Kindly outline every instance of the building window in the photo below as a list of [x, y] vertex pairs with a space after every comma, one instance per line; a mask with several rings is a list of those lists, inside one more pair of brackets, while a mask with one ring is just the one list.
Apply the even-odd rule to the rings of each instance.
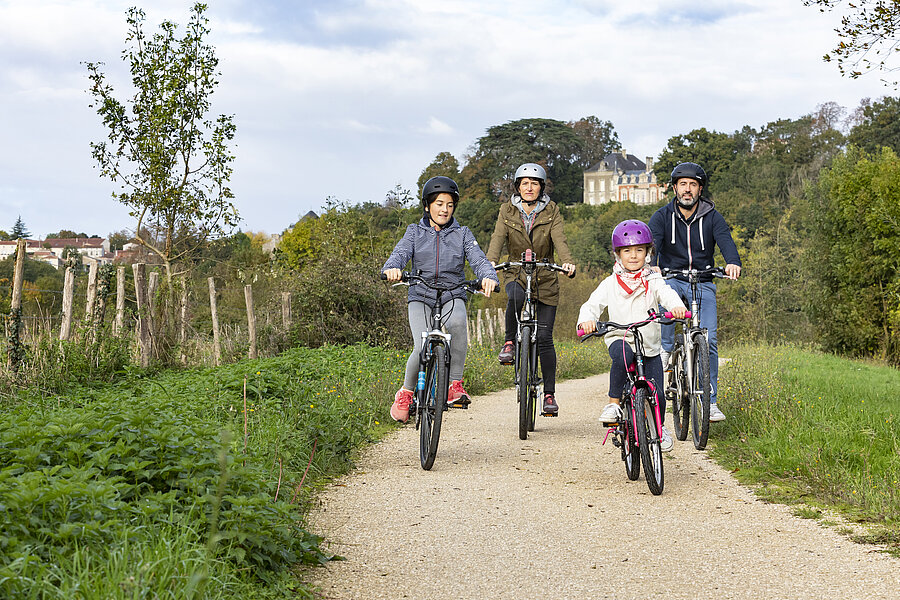
[[589, 193], [590, 192], [594, 192], [595, 187], [594, 183], [595, 183], [594, 179], [590, 179], [588, 182]]
[[600, 190], [601, 192], [605, 192], [606, 191], [605, 180], [603, 179], [601, 179], [599, 183], [600, 183]]

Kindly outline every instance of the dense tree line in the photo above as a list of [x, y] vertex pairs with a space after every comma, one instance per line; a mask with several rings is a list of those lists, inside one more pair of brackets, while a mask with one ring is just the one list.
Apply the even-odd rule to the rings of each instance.
[[[731, 226], [745, 263], [742, 279], [719, 285], [722, 339], [790, 340], [817, 344], [826, 349], [857, 356], [872, 356], [900, 364], [900, 238], [900, 180], [898, 98], [883, 98], [877, 101], [865, 100], [851, 114], [832, 102], [796, 119], [778, 119], [757, 128], [748, 125], [728, 134], [701, 128], [671, 137], [654, 164], [658, 180], [667, 182], [673, 165], [686, 160], [701, 163], [710, 175], [709, 194]], [[445, 174], [460, 182], [462, 197], [456, 216], [474, 231], [482, 246], [487, 244], [495, 222], [499, 203], [510, 198], [514, 169], [524, 161], [538, 162], [548, 168], [548, 192], [561, 206], [566, 222], [565, 230], [586, 282], [595, 282], [612, 267], [609, 234], [616, 223], [627, 218], [647, 219], [659, 207], [617, 202], [601, 206], [582, 204], [581, 176], [583, 170], [620, 146], [613, 125], [594, 116], [568, 123], [546, 119], [524, 119], [489, 128], [461, 160], [444, 151], [422, 170], [418, 188], [430, 177]], [[339, 218], [344, 235], [333, 251], [356, 271], [364, 264], [374, 280], [382, 260], [408, 224], [421, 217], [417, 193], [396, 189], [384, 202], [329, 208], [321, 221], [299, 224], [287, 233], [281, 259], [302, 270], [326, 259], [321, 234], [327, 239]], [[580, 304], [591, 285], [572, 287], [571, 304]], [[503, 305], [503, 297], [475, 301], [494, 306]], [[378, 306], [395, 311], [387, 301]]]

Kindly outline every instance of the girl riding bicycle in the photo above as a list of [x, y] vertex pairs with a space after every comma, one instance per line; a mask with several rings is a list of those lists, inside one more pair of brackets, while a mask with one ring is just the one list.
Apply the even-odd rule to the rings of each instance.
[[[586, 333], [596, 332], [596, 322], [606, 309], [610, 320], [619, 323], [631, 323], [646, 320], [649, 310], [655, 310], [660, 304], [673, 313], [676, 318], [684, 318], [686, 309], [678, 294], [667, 285], [660, 275], [651, 271], [648, 264], [653, 245], [649, 226], [638, 220], [626, 220], [616, 226], [612, 234], [612, 246], [616, 256], [613, 274], [603, 280], [580, 309], [577, 326]], [[626, 379], [626, 368], [634, 359], [634, 352], [627, 342], [631, 343], [631, 335], [621, 330], [614, 330], [606, 334], [605, 338], [612, 361], [609, 380], [609, 402], [601, 413], [600, 422], [615, 423], [622, 417], [620, 405], [621, 395]], [[660, 324], [653, 322], [641, 329], [645, 359], [644, 366], [647, 376], [653, 379], [657, 388], [663, 383], [663, 370], [659, 354], [661, 349]], [[668, 452], [673, 446], [673, 440], [664, 426], [660, 449]], [[660, 392], [657, 396], [661, 414], [665, 414], [665, 395]]]
[[[425, 184], [422, 192], [423, 219], [409, 226], [382, 268], [387, 280], [393, 282], [400, 281], [402, 268], [412, 260], [411, 271], [444, 287], [451, 287], [464, 281], [464, 264], [467, 259], [477, 278], [481, 279], [483, 291], [487, 297], [499, 283], [497, 275], [469, 229], [461, 225], [452, 217], [460, 197], [457, 184], [451, 178], [439, 176], [430, 178]], [[415, 347], [407, 361], [404, 383], [397, 392], [390, 413], [392, 418], [401, 422], [407, 422], [417, 380], [418, 359], [422, 346], [422, 333], [429, 328], [437, 292], [421, 284], [412, 284], [408, 293], [408, 317]], [[445, 327], [452, 340], [450, 352], [450, 384], [448, 404], [465, 405], [471, 401], [463, 387], [462, 381], [467, 345], [465, 289], [458, 288], [443, 295], [442, 313], [447, 316]]]

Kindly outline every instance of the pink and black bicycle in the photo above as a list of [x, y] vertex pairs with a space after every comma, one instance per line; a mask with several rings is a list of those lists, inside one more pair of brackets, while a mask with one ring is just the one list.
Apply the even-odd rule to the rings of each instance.
[[602, 337], [611, 330], [620, 329], [633, 337], [629, 343], [634, 353], [634, 359], [629, 363], [626, 359], [627, 369], [627, 378], [621, 398], [622, 418], [608, 428], [603, 444], [612, 436], [613, 444], [621, 449], [621, 457], [625, 464], [627, 476], [631, 480], [637, 480], [640, 474], [640, 467], [643, 462], [645, 478], [649, 489], [653, 495], [661, 495], [664, 485], [664, 469], [661, 446], [663, 415], [658, 401], [659, 393], [656, 383], [645, 376], [643, 343], [640, 328], [655, 321], [662, 323], [672, 322], [670, 312], [663, 315], [653, 313], [646, 320], [629, 324], [597, 321], [597, 331], [584, 335], [580, 329], [581, 341], [596, 336]]

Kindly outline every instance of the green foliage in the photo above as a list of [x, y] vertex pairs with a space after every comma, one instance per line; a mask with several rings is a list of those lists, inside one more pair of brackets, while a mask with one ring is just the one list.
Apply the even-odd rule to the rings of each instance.
[[418, 198], [421, 198], [425, 182], [429, 179], [436, 176], [444, 176], [449, 177], [459, 184], [460, 166], [458, 160], [449, 152], [440, 152], [435, 158], [423, 171], [417, 181]]
[[[367, 342], [376, 345], [405, 345], [409, 336], [405, 308], [405, 296], [394, 292], [380, 280], [380, 269], [402, 232], [399, 226], [412, 214], [419, 213], [414, 207], [406, 211], [399, 209], [352, 208], [341, 204], [330, 204], [318, 219], [304, 219], [284, 234], [278, 252], [278, 263], [293, 272], [294, 305], [300, 316], [291, 333], [291, 339], [296, 343], [311, 346], [327, 344]], [[395, 217], [399, 227], [384, 229], [385, 222], [391, 226]]]
[[814, 314], [821, 342], [827, 349], [857, 356], [875, 356], [896, 364], [900, 363], [900, 159], [892, 149], [885, 148], [878, 154], [870, 155], [853, 147], [836, 159], [831, 168], [823, 173], [817, 185], [811, 186], [807, 195], [809, 230], [815, 233], [809, 250], [810, 277], [818, 284], [809, 290], [809, 303], [821, 309]]
[[729, 419], [712, 430], [713, 455], [730, 467], [739, 479], [759, 485], [758, 494], [778, 500], [796, 501], [837, 507], [856, 520], [877, 525], [875, 529], [894, 534], [881, 539], [900, 551], [900, 541], [896, 534], [900, 519], [900, 463], [897, 458], [900, 447], [900, 402], [895, 391], [900, 388], [900, 373], [895, 369], [842, 359], [813, 352], [794, 345], [728, 347], [729, 362], [720, 369], [719, 400]]
[[571, 251], [579, 267], [590, 269], [601, 269], [610, 273], [614, 262], [611, 244], [611, 234], [615, 226], [620, 222], [627, 219], [638, 219], [647, 223], [654, 212], [658, 209], [660, 205], [637, 205], [631, 202], [613, 202], [593, 207], [584, 203], [560, 208], [564, 217], [565, 233]]
[[619, 149], [620, 145], [618, 135], [610, 121], [601, 121], [597, 116], [589, 116], [568, 123], [582, 143], [583, 150], [577, 162], [579, 166], [585, 169], [597, 163], [610, 153]]
[[20, 215], [19, 215], [10, 232], [9, 236], [11, 240], [24, 239], [30, 237], [31, 233], [27, 228], [24, 223]]
[[578, 161], [584, 151], [584, 142], [567, 123], [550, 119], [535, 118], [518, 120], [488, 128], [487, 134], [477, 140], [474, 153], [462, 171], [465, 194], [481, 201], [508, 196], [513, 193], [513, 181], [516, 168], [523, 163], [532, 162], [542, 164], [548, 171], [548, 191], [558, 204], [578, 202], [582, 199], [581, 187], [582, 181], [581, 170]]
[[[81, 598], [122, 597], [120, 588], [140, 597], [245, 597], [244, 592], [262, 592], [261, 584], [294, 587], [282, 574], [295, 562], [319, 562], [326, 558], [318, 548], [319, 539], [301, 528], [303, 514], [295, 504], [328, 478], [347, 470], [357, 448], [386, 430], [387, 411], [405, 365], [405, 353], [361, 346], [293, 349], [276, 358], [244, 362], [216, 369], [169, 372], [146, 378], [120, 378], [114, 386], [71, 387], [65, 396], [45, 396], [46, 391], [21, 390], [12, 409], [0, 411], [0, 578], [0, 597], [66, 598], [81, 584], [91, 583]], [[112, 581], [90, 582], [102, 575]]]
[[664, 184], [669, 182], [671, 172], [677, 164], [684, 162], [693, 162], [701, 165], [708, 175], [709, 181], [707, 192], [718, 191], [717, 176], [728, 170], [739, 152], [749, 150], [744, 136], [730, 135], [700, 128], [686, 134], [674, 136], [668, 140], [667, 145], [654, 164], [654, 171], [659, 182]]
[[863, 101], [859, 109], [858, 122], [852, 129], [848, 137], [848, 142], [870, 153], [878, 153], [882, 147], [890, 147], [896, 152], [900, 152], [900, 98], [892, 97], [885, 97], [873, 103], [867, 99]]
[[165, 20], [156, 34], [148, 37], [144, 31], [145, 12], [137, 7], [129, 9], [127, 19], [129, 28], [123, 58], [131, 72], [134, 95], [127, 103], [119, 100], [97, 61], [86, 63], [91, 83], [92, 107], [96, 109], [107, 131], [107, 141], [92, 143], [93, 155], [104, 177], [126, 189], [113, 196], [130, 209], [130, 214], [137, 219], [136, 238], [166, 265], [167, 274], [171, 279], [171, 265], [189, 255], [208, 238], [222, 234], [238, 222], [237, 212], [231, 201], [233, 194], [228, 186], [234, 157], [227, 148], [236, 133], [232, 117], [224, 114], [210, 120], [211, 96], [217, 85], [218, 61], [213, 47], [206, 43], [209, 34], [206, 4], [194, 3], [184, 37], [176, 39], [177, 24]]

